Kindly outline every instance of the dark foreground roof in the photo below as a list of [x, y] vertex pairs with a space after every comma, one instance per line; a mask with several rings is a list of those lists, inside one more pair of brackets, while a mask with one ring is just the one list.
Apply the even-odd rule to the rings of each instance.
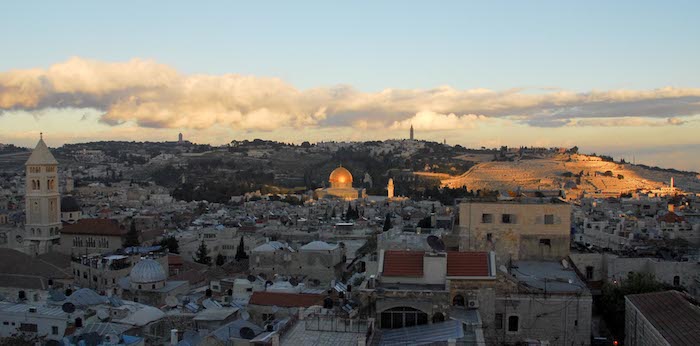
[[689, 301], [689, 300], [684, 294], [677, 291], [658, 292], [629, 295], [625, 298], [631, 302], [671, 345], [696, 345], [700, 339], [700, 308]]

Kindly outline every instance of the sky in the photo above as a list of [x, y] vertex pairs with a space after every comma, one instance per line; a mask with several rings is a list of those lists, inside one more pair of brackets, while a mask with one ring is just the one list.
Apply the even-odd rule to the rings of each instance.
[[181, 131], [187, 139], [200, 143], [223, 144], [235, 139], [265, 138], [287, 142], [405, 138], [412, 123], [418, 138], [474, 147], [515, 146], [579, 146], [583, 151], [608, 154], [640, 163], [700, 171], [700, 43], [699, 1], [597, 1], [575, 2], [549, 1], [469, 1], [413, 2], [407, 1], [299, 2], [70, 1], [23, 1], [2, 4], [0, 19], [0, 142], [32, 146], [42, 131], [49, 146], [96, 140], [174, 140]]

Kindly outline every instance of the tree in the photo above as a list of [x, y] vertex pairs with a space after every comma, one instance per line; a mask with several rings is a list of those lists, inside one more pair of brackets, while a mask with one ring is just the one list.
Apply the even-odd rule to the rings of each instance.
[[195, 262], [202, 264], [211, 265], [211, 258], [208, 254], [208, 249], [203, 239], [196, 253], [194, 258]]
[[123, 247], [129, 247], [140, 246], [139, 235], [139, 233], [136, 228], [135, 221], [132, 220], [130, 228], [126, 235], [123, 243]]
[[671, 289], [668, 285], [656, 281], [653, 274], [641, 273], [637, 273], [631, 272], [626, 279], [619, 282], [611, 283], [606, 283], [602, 288], [602, 295], [599, 302], [599, 306], [608, 326], [609, 326], [617, 338], [624, 340], [624, 331], [625, 325], [624, 321], [625, 313], [625, 295], [653, 292]]
[[237, 251], [235, 257], [236, 261], [238, 261], [249, 258], [245, 251], [244, 243], [244, 239], [242, 235], [240, 241], [240, 242], [237, 248]]
[[383, 232], [385, 232], [389, 230], [393, 227], [391, 222], [390, 213], [387, 213], [385, 217], [385, 220], [383, 228]]
[[221, 266], [225, 264], [225, 257], [221, 254], [219, 253], [216, 258], [215, 262], [217, 266]]
[[179, 244], [177, 240], [174, 236], [170, 236], [165, 238], [164, 238], [160, 241], [159, 245], [164, 248], [167, 248], [170, 253], [179, 253]]

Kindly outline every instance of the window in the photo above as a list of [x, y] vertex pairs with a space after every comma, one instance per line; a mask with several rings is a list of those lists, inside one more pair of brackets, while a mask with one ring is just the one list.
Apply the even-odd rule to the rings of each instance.
[[463, 296], [461, 295], [455, 295], [453, 299], [452, 304], [454, 306], [465, 306], [465, 300]]
[[545, 239], [540, 239], [540, 245], [552, 246], [551, 245], [551, 240], [547, 238], [543, 238]]
[[58, 335], [58, 327], [56, 326], [52, 326], [52, 334], [54, 335]]
[[495, 322], [494, 322], [496, 330], [497, 329], [503, 329], [503, 319], [504, 317], [502, 313], [496, 313], [495, 316]]
[[552, 214], [546, 214], [544, 217], [544, 223], [549, 225], [554, 224], [554, 215]]
[[504, 224], [514, 224], [515, 222], [515, 215], [513, 214], [502, 214], [502, 218], [501, 222]]
[[152, 284], [152, 289], [155, 289], [156, 287], [156, 285], [154, 284]]
[[19, 329], [20, 331], [25, 332], [31, 332], [36, 333], [38, 329], [36, 324], [25, 323], [21, 323]]
[[519, 317], [514, 315], [512, 315], [508, 317], [508, 332], [518, 332], [519, 330]]
[[586, 279], [588, 280], [592, 280], [593, 278], [593, 269], [595, 269], [591, 266], [587, 266], [586, 269]]
[[487, 233], [487, 241], [491, 241], [493, 240], [492, 233]]
[[5, 321], [4, 320], [3, 325], [9, 325], [9, 322]]
[[680, 277], [678, 276], [674, 276], [673, 281], [673, 285], [676, 286], [680, 286]]
[[273, 314], [269, 314], [263, 313], [262, 316], [263, 321], [268, 322], [270, 322], [275, 320], [275, 315]]
[[482, 223], [493, 223], [493, 215], [491, 214], [482, 214]]

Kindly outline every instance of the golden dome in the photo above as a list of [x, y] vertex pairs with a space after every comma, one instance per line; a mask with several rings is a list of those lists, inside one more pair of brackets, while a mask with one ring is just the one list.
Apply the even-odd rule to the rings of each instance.
[[332, 186], [351, 186], [353, 179], [352, 174], [344, 167], [340, 166], [331, 172], [329, 180]]

